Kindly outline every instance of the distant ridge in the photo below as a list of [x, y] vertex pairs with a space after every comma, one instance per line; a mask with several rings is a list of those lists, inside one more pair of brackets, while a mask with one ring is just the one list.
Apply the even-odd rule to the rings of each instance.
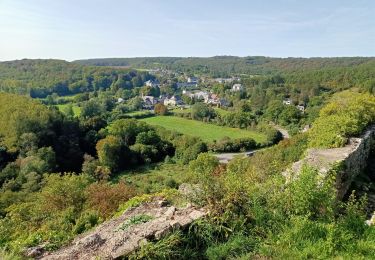
[[375, 65], [375, 57], [345, 57], [323, 58], [318, 57], [314, 58], [277, 58], [261, 56], [249, 56], [245, 57], [229, 56], [216, 56], [212, 57], [147, 57], [125, 58], [107, 58], [95, 59], [77, 60], [72, 62], [83, 65], [106, 66], [128, 66], [136, 68], [154, 69], [158, 68], [176, 70], [184, 72], [192, 71], [213, 74], [233, 73], [240, 74], [266, 74], [282, 72], [293, 72], [303, 70], [312, 70], [355, 67], [355, 66], [367, 64]]

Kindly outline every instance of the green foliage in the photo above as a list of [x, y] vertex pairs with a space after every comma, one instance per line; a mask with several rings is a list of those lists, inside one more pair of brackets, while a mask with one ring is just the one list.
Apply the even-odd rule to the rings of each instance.
[[215, 116], [215, 111], [207, 105], [203, 103], [199, 102], [195, 104], [194, 104], [191, 109], [191, 118], [196, 120], [207, 121], [207, 122], [211, 120], [209, 119], [212, 118]]
[[224, 138], [218, 142], [213, 143], [208, 146], [209, 150], [213, 151], [214, 152], [235, 152], [246, 151], [257, 148], [258, 146], [256, 142], [253, 139], [249, 138], [245, 138], [237, 139], [233, 140], [229, 138]]
[[361, 69], [366, 74], [368, 68], [373, 68], [374, 58], [349, 57], [345, 58], [274, 58], [258, 56], [251, 57], [221, 56], [214, 57], [206, 58], [188, 57], [190, 58], [171, 57], [126, 58], [95, 59], [75, 61], [79, 64], [106, 66], [131, 66], [137, 68], [147, 68], [151, 69], [160, 68], [165, 68], [190, 73], [193, 71], [200, 74], [208, 74], [215, 77], [225, 77], [233, 74], [246, 74], [255, 75], [280, 72], [295, 72], [298, 76], [297, 72], [308, 71], [312, 74], [318, 74], [324, 71], [328, 71], [319, 77], [326, 80], [327, 74], [340, 79], [345, 76], [344, 72], [352, 74], [353, 71]]
[[117, 170], [119, 166], [122, 153], [122, 148], [123, 148], [122, 144], [121, 139], [111, 135], [110, 135], [106, 137], [106, 138], [99, 141], [96, 146], [98, 156], [100, 164], [107, 167], [111, 170], [115, 171]]
[[156, 198], [163, 198], [169, 202], [170, 202], [175, 205], [181, 203], [181, 198], [180, 194], [177, 190], [173, 189], [164, 189], [163, 191], [151, 194], [145, 194], [138, 196], [136, 196], [130, 199], [126, 202], [120, 205], [117, 211], [117, 215], [121, 214], [128, 209], [132, 207], [137, 207], [143, 203], [147, 203], [152, 201]]
[[160, 259], [188, 259], [189, 256], [184, 254], [179, 247], [183, 240], [182, 234], [178, 232], [175, 232], [154, 243], [147, 243], [141, 246], [141, 248], [129, 256], [129, 259]]
[[32, 133], [36, 135], [36, 140], [40, 141], [45, 133], [52, 127], [51, 122], [56, 115], [46, 107], [41, 104], [40, 103], [29, 98], [12, 94], [0, 93], [0, 136], [2, 136], [1, 144], [10, 149], [16, 149], [18, 141], [22, 134], [28, 133]]
[[285, 189], [285, 194], [288, 194], [285, 198], [285, 205], [287, 205], [286, 211], [293, 215], [301, 215], [309, 217], [313, 219], [323, 216], [328, 218], [332, 218], [336, 201], [336, 191], [334, 188], [334, 179], [330, 176], [323, 178], [317, 170], [304, 166], [296, 179], [290, 182]]
[[232, 236], [226, 243], [216, 244], [208, 248], [206, 252], [207, 258], [213, 260], [217, 260], [221, 259], [222, 260], [234, 258], [238, 257], [244, 254], [253, 250], [256, 243], [253, 238], [245, 236], [241, 234]]
[[147, 72], [131, 71], [125, 69], [121, 69], [94, 67], [79, 65], [60, 60], [20, 60], [18, 61], [0, 62], [0, 91], [21, 94], [27, 94], [34, 98], [44, 98], [51, 94], [55, 93], [61, 96], [70, 95], [90, 91], [107, 90], [113, 85], [114, 88], [128, 89], [141, 86], [146, 81], [152, 77]]
[[368, 94], [364, 94], [353, 92], [345, 92], [338, 94], [333, 98], [331, 102], [322, 109], [319, 116], [314, 123], [309, 135], [309, 147], [327, 147], [329, 148], [342, 146], [346, 144], [349, 137], [356, 136], [362, 133], [368, 125], [373, 123], [375, 120], [375, 97]]

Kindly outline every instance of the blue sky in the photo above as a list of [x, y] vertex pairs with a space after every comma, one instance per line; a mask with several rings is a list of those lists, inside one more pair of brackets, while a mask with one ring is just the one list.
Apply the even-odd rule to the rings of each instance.
[[57, 58], [69, 60], [85, 58], [158, 56], [198, 56], [231, 55], [246, 56], [259, 55], [279, 57], [352, 56], [375, 56], [375, 0], [316, 0], [312, 1], [298, 0], [215, 0], [79, 0], [0, 0], [0, 61], [25, 58]]

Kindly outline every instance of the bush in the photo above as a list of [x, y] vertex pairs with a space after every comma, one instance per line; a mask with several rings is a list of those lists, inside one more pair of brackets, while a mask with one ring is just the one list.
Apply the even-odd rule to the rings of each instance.
[[375, 122], [375, 97], [371, 95], [347, 91], [338, 94], [333, 97], [331, 102], [321, 110], [319, 116], [313, 124], [313, 126], [309, 134], [309, 147], [322, 147], [327, 148], [340, 147], [345, 145], [349, 137], [356, 136], [362, 133], [368, 125]]
[[168, 110], [166, 106], [160, 103], [159, 103], [155, 105], [154, 110], [155, 114], [158, 115], [166, 115], [168, 112]]
[[208, 149], [214, 152], [235, 152], [246, 151], [257, 148], [257, 143], [251, 138], [245, 138], [235, 139], [233, 140], [229, 138], [224, 138], [218, 142], [215, 142], [209, 145]]
[[212, 246], [207, 249], [206, 254], [208, 259], [217, 260], [222, 260], [239, 257], [240, 255], [244, 254], [253, 250], [255, 243], [256, 245], [255, 239], [248, 237], [245, 236], [241, 234], [239, 234], [231, 237], [226, 243], [218, 244]]
[[113, 214], [118, 208], [120, 204], [126, 202], [131, 198], [135, 196], [135, 190], [124, 183], [120, 181], [120, 183], [113, 185], [108, 184], [110, 183], [95, 183], [90, 185], [87, 190], [87, 200], [88, 205], [92, 210], [96, 210], [101, 217], [107, 218]]

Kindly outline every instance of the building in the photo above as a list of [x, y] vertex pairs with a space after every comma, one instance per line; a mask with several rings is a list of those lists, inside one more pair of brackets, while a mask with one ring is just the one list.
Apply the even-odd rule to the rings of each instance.
[[297, 105], [296, 108], [302, 112], [303, 114], [305, 110], [305, 106], [300, 104], [301, 105]]
[[117, 101], [117, 103], [121, 103], [125, 101], [124, 100], [123, 98], [118, 98]]
[[178, 82], [177, 84], [177, 88], [193, 88], [198, 86], [199, 85], [195, 82]]
[[283, 104], [286, 105], [291, 105], [292, 103], [293, 102], [289, 99], [285, 99], [284, 101], [283, 99]]
[[187, 80], [188, 83], [193, 83], [198, 84], [198, 78], [194, 77], [188, 77]]
[[151, 96], [145, 96], [141, 95], [143, 96], [141, 97], [143, 101], [143, 108], [146, 109], [153, 109], [155, 104], [157, 104], [159, 101], [159, 99], [155, 97]]
[[237, 91], [242, 91], [244, 89], [242, 85], [238, 83], [236, 85], [235, 83], [232, 87], [232, 91], [239, 92]]
[[214, 81], [215, 81], [222, 84], [226, 83], [230, 83], [238, 81], [239, 83], [240, 79], [239, 77], [232, 77], [230, 78], [215, 78]]
[[155, 80], [149, 80], [145, 82], [145, 85], [149, 87], [159, 87], [160, 84], [159, 81]]
[[182, 105], [183, 103], [180, 97], [178, 96], [173, 96], [170, 98], [165, 98], [163, 103], [164, 103], [165, 106], [175, 106]]

